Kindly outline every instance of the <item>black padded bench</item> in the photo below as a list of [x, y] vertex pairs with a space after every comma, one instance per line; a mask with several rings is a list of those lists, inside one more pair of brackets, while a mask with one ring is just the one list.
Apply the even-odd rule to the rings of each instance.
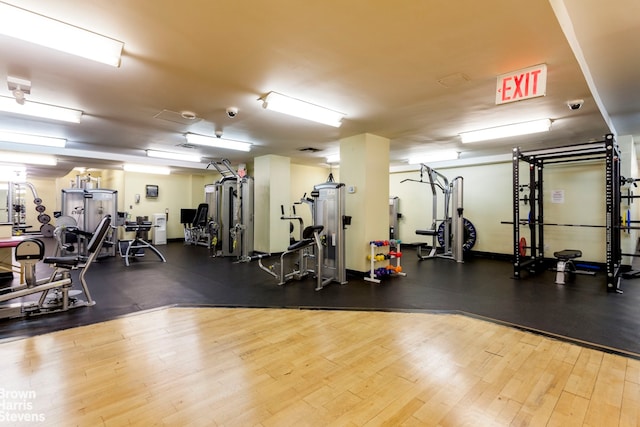
[[554, 256], [557, 260], [555, 284], [565, 284], [566, 278], [567, 273], [576, 273], [576, 268], [572, 260], [578, 258], [582, 256], [582, 252], [578, 250], [565, 249], [565, 250], [554, 252]]

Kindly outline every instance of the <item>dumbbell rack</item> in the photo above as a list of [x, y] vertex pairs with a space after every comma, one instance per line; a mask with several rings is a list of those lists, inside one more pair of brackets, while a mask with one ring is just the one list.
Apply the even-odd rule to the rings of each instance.
[[[375, 266], [376, 262], [385, 261], [389, 260], [389, 267], [383, 267], [390, 276], [406, 276], [406, 273], [402, 272], [401, 269], [400, 257], [402, 256], [400, 244], [400, 240], [388, 240], [382, 241], [370, 241], [370, 253], [369, 257], [370, 263], [370, 268], [369, 275], [364, 278], [367, 281], [377, 283], [381, 283], [380, 279], [381, 275], [377, 275]], [[398, 255], [390, 254], [389, 252], [381, 259], [376, 259], [376, 251], [381, 247], [395, 248], [396, 250], [392, 252]]]

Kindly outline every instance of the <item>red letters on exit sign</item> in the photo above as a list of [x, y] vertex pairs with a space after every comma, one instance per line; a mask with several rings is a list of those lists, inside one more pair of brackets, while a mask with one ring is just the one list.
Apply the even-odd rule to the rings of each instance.
[[538, 65], [500, 75], [497, 77], [496, 100], [496, 104], [502, 104], [546, 95], [546, 90], [547, 68], [545, 63]]

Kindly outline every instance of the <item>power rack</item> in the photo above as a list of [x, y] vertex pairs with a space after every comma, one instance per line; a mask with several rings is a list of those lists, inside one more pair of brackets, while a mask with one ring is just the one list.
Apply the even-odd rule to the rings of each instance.
[[[544, 232], [543, 175], [544, 166], [550, 164], [605, 159], [605, 186], [606, 222], [604, 226], [606, 235], [606, 291], [620, 293], [622, 251], [621, 250], [621, 226], [620, 205], [621, 199], [620, 152], [612, 134], [607, 134], [602, 141], [528, 151], [522, 151], [519, 147], [513, 149], [513, 227], [514, 249], [513, 278], [520, 279], [523, 270], [536, 274], [544, 268]], [[520, 225], [529, 225], [531, 256], [521, 254]], [[522, 218], [520, 210], [520, 190], [527, 187], [529, 191], [530, 210], [527, 218]], [[529, 169], [529, 183], [521, 186], [520, 179], [521, 162], [527, 162]], [[551, 225], [582, 226], [578, 224], [545, 224]]]

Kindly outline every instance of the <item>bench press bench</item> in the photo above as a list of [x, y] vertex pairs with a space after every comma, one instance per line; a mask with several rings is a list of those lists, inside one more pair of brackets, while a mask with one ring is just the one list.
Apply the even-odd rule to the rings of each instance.
[[556, 276], [555, 283], [563, 285], [566, 283], [567, 274], [580, 274], [595, 275], [595, 273], [590, 271], [577, 270], [572, 260], [582, 256], [582, 252], [580, 250], [566, 249], [565, 250], [554, 252], [554, 256], [557, 260], [556, 269]]

